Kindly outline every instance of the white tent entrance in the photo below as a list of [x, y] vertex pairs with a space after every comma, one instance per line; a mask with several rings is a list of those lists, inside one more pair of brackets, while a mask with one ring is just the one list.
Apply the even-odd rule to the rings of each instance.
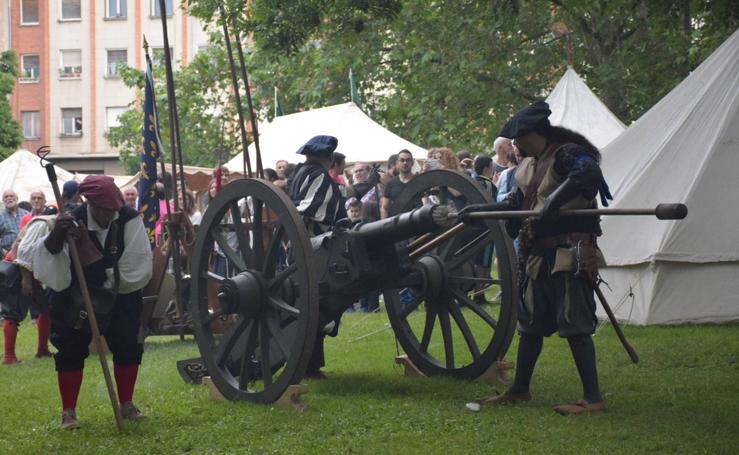
[[605, 217], [602, 226], [605, 234], [600, 242], [608, 264], [602, 273], [614, 291], [603, 290], [614, 306], [626, 296], [626, 301], [616, 312], [617, 317], [639, 324], [664, 324], [694, 322], [725, 322], [739, 320], [739, 152], [739, 31], [737, 31], [689, 76], [622, 134], [604, 149], [602, 169], [614, 195], [614, 208], [651, 207], [663, 202], [684, 202], [690, 212], [685, 220], [661, 221], [646, 217]]

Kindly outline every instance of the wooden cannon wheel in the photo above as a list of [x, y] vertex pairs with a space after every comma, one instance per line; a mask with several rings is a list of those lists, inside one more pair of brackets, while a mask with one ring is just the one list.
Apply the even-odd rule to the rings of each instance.
[[[191, 265], [192, 288], [190, 305], [198, 347], [212, 381], [224, 397], [232, 401], [245, 400], [260, 403], [275, 402], [290, 385], [298, 383], [304, 375], [316, 337], [318, 322], [318, 292], [315, 268], [311, 266], [310, 241], [302, 220], [293, 203], [284, 192], [265, 181], [257, 179], [244, 179], [231, 182], [211, 201], [200, 225]], [[214, 264], [216, 244], [222, 253], [218, 261], [226, 266], [226, 272], [217, 270]], [[208, 287], [217, 287], [218, 302], [208, 301]]]
[[[424, 373], [471, 379], [479, 377], [495, 362], [506, 354], [515, 330], [516, 316], [515, 254], [511, 240], [504, 231], [504, 225], [498, 221], [486, 221], [477, 228], [468, 228], [416, 260], [416, 265], [428, 278], [424, 289], [410, 289], [404, 293], [413, 299], [401, 304], [400, 290], [387, 290], [383, 291], [389, 319], [399, 343], [413, 363]], [[488, 202], [492, 199], [479, 185], [462, 173], [446, 170], [433, 170], [413, 177], [393, 205], [393, 214], [405, 212], [422, 202], [427, 202], [461, 206]], [[497, 260], [497, 278], [475, 276], [471, 261], [488, 248], [492, 240], [494, 247], [494, 256]], [[491, 305], [479, 305], [470, 297], [476, 285], [498, 285], [501, 293], [500, 303]], [[416, 244], [431, 241], [438, 232], [424, 236]]]

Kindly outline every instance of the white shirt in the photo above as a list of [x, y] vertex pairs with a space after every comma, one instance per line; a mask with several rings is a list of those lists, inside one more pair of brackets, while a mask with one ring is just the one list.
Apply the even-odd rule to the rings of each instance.
[[[152, 255], [148, 239], [142, 219], [138, 216], [128, 221], [124, 226], [123, 240], [124, 246], [123, 252], [118, 262], [120, 277], [119, 294], [126, 294], [143, 289], [150, 280], [152, 273]], [[51, 254], [46, 248], [44, 244], [45, 236], [34, 243], [33, 268], [35, 278], [53, 290], [59, 292], [71, 286], [72, 275], [71, 271], [72, 267], [67, 243], [58, 254]], [[88, 230], [93, 232], [103, 246], [110, 228], [103, 228], [97, 224], [91, 214], [88, 205], [87, 210]], [[114, 219], [118, 218], [117, 212]]]
[[55, 220], [55, 216], [44, 215], [39, 217], [33, 218], [24, 229], [23, 236], [18, 246], [17, 256], [14, 262], [20, 266], [30, 271], [33, 271], [33, 261], [35, 244], [40, 240], [44, 240], [51, 230], [46, 220], [51, 220], [52, 227]]

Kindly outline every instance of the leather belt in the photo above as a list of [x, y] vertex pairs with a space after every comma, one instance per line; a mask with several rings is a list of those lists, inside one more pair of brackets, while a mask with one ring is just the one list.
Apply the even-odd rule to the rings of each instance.
[[595, 245], [596, 235], [592, 233], [584, 233], [574, 232], [576, 233], [561, 234], [559, 235], [534, 239], [533, 246], [536, 249], [545, 249], [556, 248], [560, 246], [566, 246], [568, 247], [576, 244], [580, 242], [585, 245]]

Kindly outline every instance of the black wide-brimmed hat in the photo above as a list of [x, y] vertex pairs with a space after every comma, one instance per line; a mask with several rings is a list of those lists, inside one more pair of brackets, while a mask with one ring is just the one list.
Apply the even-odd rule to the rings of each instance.
[[499, 136], [511, 139], [517, 138], [529, 132], [535, 131], [540, 132], [544, 131], [549, 128], [550, 124], [548, 118], [551, 112], [547, 103], [543, 101], [538, 101], [519, 111], [505, 124], [500, 133]]
[[329, 155], [337, 148], [338, 142], [336, 137], [325, 135], [320, 135], [312, 138], [297, 150], [296, 154], [309, 155]]

